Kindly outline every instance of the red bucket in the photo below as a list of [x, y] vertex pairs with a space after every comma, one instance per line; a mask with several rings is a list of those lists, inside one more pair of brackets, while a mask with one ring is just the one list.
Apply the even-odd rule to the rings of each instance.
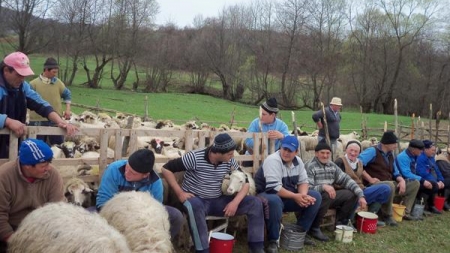
[[357, 221], [357, 230], [361, 233], [366, 233], [375, 234], [377, 230], [377, 223], [378, 217], [375, 213], [361, 211], [361, 212], [356, 213], [358, 214]]
[[232, 253], [234, 244], [235, 242], [234, 237], [228, 234], [224, 233], [217, 232], [213, 232], [211, 235], [209, 246], [210, 247], [209, 249], [210, 253]]
[[440, 211], [442, 211], [444, 206], [445, 201], [445, 197], [443, 197], [436, 195], [434, 199], [434, 204], [436, 208]]

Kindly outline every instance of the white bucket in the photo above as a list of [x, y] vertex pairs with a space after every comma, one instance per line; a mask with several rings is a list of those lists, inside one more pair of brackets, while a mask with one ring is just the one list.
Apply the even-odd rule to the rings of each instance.
[[342, 225], [338, 225], [337, 227], [336, 225], [335, 236], [335, 240], [338, 241], [345, 243], [349, 243], [352, 242], [353, 234], [353, 228], [349, 226]]

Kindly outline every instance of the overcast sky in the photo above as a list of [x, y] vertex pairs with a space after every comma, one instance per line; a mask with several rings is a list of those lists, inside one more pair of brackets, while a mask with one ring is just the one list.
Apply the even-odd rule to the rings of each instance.
[[160, 11], [156, 18], [156, 24], [161, 25], [170, 22], [175, 23], [178, 27], [182, 28], [185, 26], [192, 26], [193, 18], [199, 14], [201, 14], [204, 18], [211, 17], [218, 17], [218, 13], [224, 6], [228, 6], [240, 3], [250, 2], [250, 0], [157, 0], [160, 7]]

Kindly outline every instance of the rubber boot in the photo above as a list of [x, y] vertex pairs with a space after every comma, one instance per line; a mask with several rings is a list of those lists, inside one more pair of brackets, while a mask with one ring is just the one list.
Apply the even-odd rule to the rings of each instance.
[[380, 202], [373, 202], [375, 203], [370, 204], [368, 208], [368, 211], [373, 213], [377, 214], [380, 209], [382, 205]]

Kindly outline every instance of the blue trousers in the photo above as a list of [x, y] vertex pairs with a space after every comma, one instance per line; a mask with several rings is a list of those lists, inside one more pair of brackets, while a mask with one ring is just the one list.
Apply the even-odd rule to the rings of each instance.
[[318, 212], [321, 204], [322, 198], [320, 193], [313, 190], [309, 190], [308, 195], [315, 198], [316, 200], [315, 204], [305, 208], [298, 205], [294, 200], [290, 199], [285, 199], [280, 197], [276, 194], [269, 194], [264, 192], [257, 195], [267, 199], [269, 204], [269, 218], [266, 222], [267, 232], [267, 237], [268, 241], [277, 241], [279, 237], [280, 228], [282, 215], [283, 212], [299, 212], [297, 220], [297, 225], [301, 226], [305, 231], [308, 231]]
[[178, 234], [184, 221], [184, 218], [182, 213], [177, 209], [173, 207], [165, 205], [166, 211], [168, 212], [170, 225], [170, 234], [172, 239]]
[[375, 184], [377, 185], [372, 185], [368, 187], [367, 187], [363, 190], [366, 201], [368, 205], [377, 202], [382, 204], [386, 203], [389, 199], [391, 192], [389, 185], [383, 184]]
[[[233, 200], [234, 196], [222, 196], [212, 199], [204, 199], [197, 197], [190, 198], [183, 203], [188, 215], [189, 227], [196, 251], [199, 252], [205, 253], [209, 252], [208, 231], [206, 220], [206, 216], [224, 216], [224, 207]], [[251, 249], [263, 249], [264, 237], [264, 221], [263, 206], [261, 200], [254, 196], [247, 196], [240, 202], [235, 215], [246, 215], [248, 224], [247, 231], [247, 238], [248, 244]]]

